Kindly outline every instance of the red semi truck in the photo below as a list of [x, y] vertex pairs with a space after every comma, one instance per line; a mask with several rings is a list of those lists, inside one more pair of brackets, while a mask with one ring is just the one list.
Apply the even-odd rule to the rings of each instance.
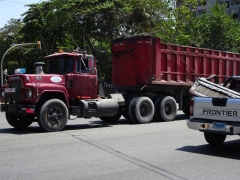
[[223, 83], [228, 76], [239, 75], [240, 58], [238, 54], [198, 48], [162, 43], [160, 39], [144, 34], [115, 39], [112, 43], [112, 81], [113, 93], [104, 93], [103, 88], [103, 84], [98, 81], [96, 62], [95, 58], [91, 55], [80, 52], [61, 52], [52, 54], [45, 57], [45, 61], [48, 66], [47, 70], [45, 74], [41, 73], [43, 63], [36, 63], [36, 74], [16, 74], [8, 76], [7, 82], [1, 89], [1, 111], [6, 112], [6, 118], [10, 125], [16, 128], [25, 128], [35, 121], [46, 131], [58, 131], [63, 129], [71, 115], [84, 118], [97, 117], [106, 122], [116, 122], [121, 116], [121, 115], [135, 123], [148, 123], [154, 120], [171, 121], [175, 118], [177, 111], [177, 102], [180, 108], [187, 114], [191, 97], [189, 90], [192, 84], [199, 76], [203, 77], [207, 77], [213, 74], [217, 74], [219, 83]]

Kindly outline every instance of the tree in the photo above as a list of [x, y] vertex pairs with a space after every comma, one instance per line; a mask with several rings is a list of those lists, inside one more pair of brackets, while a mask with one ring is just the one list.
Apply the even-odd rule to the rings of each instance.
[[[19, 33], [19, 31], [22, 26], [22, 25], [19, 19], [10, 19], [12, 20], [8, 21], [8, 24], [4, 25], [4, 27], [0, 29], [0, 44], [1, 50], [0, 48], [1, 60], [3, 55], [9, 48], [10, 48], [12, 44], [17, 43], [21, 43], [21, 39], [22, 37]], [[6, 56], [4, 60], [3, 65], [4, 68], [8, 68], [8, 72], [12, 73], [14, 72], [14, 68], [21, 67], [21, 65], [23, 65], [24, 54], [20, 53], [21, 49], [12, 49]]]
[[218, 50], [238, 52], [239, 50], [239, 45], [240, 25], [237, 20], [233, 19], [232, 14], [226, 13], [226, 4], [216, 4], [211, 8], [209, 13], [202, 14], [197, 16], [196, 13], [195, 8], [199, 1], [193, 0], [181, 0], [178, 5], [178, 6], [173, 9], [171, 13], [169, 13], [169, 18], [164, 22], [168, 25], [170, 30], [163, 35], [160, 32], [156, 31], [158, 36], [162, 38], [165, 42], [169, 42], [182, 45], [193, 46]]
[[49, 50], [54, 49], [58, 47], [62, 47], [68, 50], [71, 49], [76, 48], [76, 45], [83, 49], [85, 49], [94, 55], [98, 60], [99, 71], [102, 78], [107, 81], [111, 81], [111, 41], [118, 36], [124, 36], [128, 34], [132, 34], [144, 32], [151, 32], [151, 28], [155, 26], [156, 21], [164, 20], [164, 15], [168, 9], [168, 3], [164, 1], [154, 0], [140, 1], [142, 0], [126, 0], [128, 1], [116, 0], [107, 1], [105, 0], [71, 0], [67, 1], [63, 0], [49, 0], [51, 1], [29, 5], [29, 10], [25, 14], [23, 21], [25, 25], [20, 32], [24, 34], [25, 39], [29, 41], [36, 41], [40, 36], [44, 42], [44, 50], [49, 53]]

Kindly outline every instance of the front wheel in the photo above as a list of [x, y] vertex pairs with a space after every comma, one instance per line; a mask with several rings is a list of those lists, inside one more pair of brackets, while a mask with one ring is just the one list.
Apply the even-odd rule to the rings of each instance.
[[26, 128], [32, 124], [33, 123], [33, 119], [31, 118], [26, 117], [19, 114], [12, 113], [6, 112], [6, 114], [5, 115], [8, 122], [12, 127], [21, 129], [22, 128]]
[[225, 134], [221, 134], [206, 132], [204, 132], [204, 136], [206, 141], [211, 145], [219, 145], [223, 144], [226, 138], [226, 135]]
[[63, 129], [66, 125], [68, 120], [68, 110], [66, 104], [62, 101], [58, 99], [51, 99], [44, 103], [40, 109], [40, 110], [38, 113], [38, 123], [40, 127], [46, 131], [52, 132], [55, 131], [59, 131]]

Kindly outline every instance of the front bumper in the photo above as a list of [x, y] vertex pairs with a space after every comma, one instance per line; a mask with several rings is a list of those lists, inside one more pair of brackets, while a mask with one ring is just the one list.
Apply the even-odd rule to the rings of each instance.
[[188, 121], [187, 119], [187, 124], [188, 128], [201, 131], [204, 132], [211, 132], [224, 134], [231, 135], [240, 135], [240, 123], [236, 122], [217, 122], [220, 123], [225, 123], [226, 125], [226, 127], [224, 131], [220, 131], [216, 130], [213, 129], [213, 123], [215, 122], [203, 119], [189, 119]]
[[1, 106], [1, 112], [19, 113], [22, 114], [35, 114], [35, 105], [31, 105], [19, 104], [0, 104]]

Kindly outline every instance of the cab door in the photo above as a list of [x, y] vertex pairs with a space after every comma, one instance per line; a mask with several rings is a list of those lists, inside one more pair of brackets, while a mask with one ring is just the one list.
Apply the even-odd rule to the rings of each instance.
[[73, 87], [73, 92], [75, 97], [79, 99], [83, 99], [96, 98], [97, 96], [98, 88], [98, 84], [97, 78], [96, 71], [90, 71], [88, 67], [88, 59], [79, 58], [76, 62], [76, 72], [73, 76], [73, 83], [72, 81]]

